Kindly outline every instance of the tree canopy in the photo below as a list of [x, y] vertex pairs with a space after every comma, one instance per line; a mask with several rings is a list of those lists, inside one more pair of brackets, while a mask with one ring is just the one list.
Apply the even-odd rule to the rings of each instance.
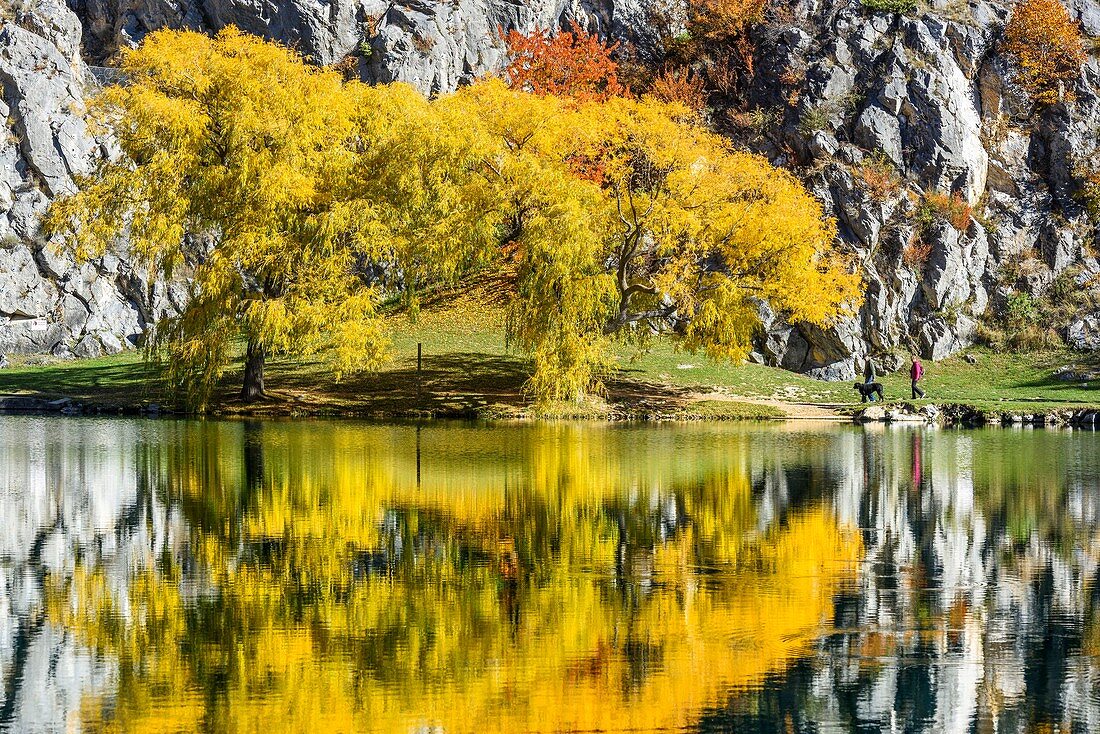
[[824, 325], [858, 303], [860, 279], [850, 259], [834, 248], [835, 225], [793, 175], [772, 167], [764, 158], [733, 150], [727, 141], [695, 124], [693, 113], [679, 105], [621, 98], [578, 105], [553, 97], [540, 97], [509, 89], [497, 82], [484, 82], [440, 103], [469, 109], [463, 117], [482, 119], [485, 133], [498, 141], [497, 155], [485, 165], [486, 174], [497, 183], [505, 227], [503, 255], [513, 259], [518, 269], [511, 327], [515, 342], [535, 356], [532, 390], [538, 399], [573, 400], [592, 389], [607, 366], [611, 339], [641, 340], [660, 332], [676, 335], [685, 348], [718, 358], [739, 359], [747, 356], [764, 301], [793, 320]]
[[403, 292], [414, 308], [417, 292], [487, 264], [514, 274], [509, 327], [511, 342], [534, 357], [531, 392], [538, 401], [577, 400], [598, 387], [615, 339], [643, 342], [654, 333], [671, 333], [685, 348], [732, 360], [747, 355], [763, 301], [793, 320], [824, 325], [857, 304], [859, 279], [849, 258], [834, 249], [835, 225], [795, 178], [699, 126], [695, 113], [676, 103], [612, 96], [608, 82], [579, 94], [531, 93], [491, 79], [431, 102], [400, 83], [370, 87], [308, 65], [288, 50], [229, 29], [212, 38], [189, 32], [159, 31], [121, 59], [126, 85], [107, 89], [96, 108], [115, 129], [123, 155], [81, 183], [80, 193], [55, 205], [47, 224], [83, 256], [96, 256], [121, 237], [157, 271], [190, 270], [190, 300], [183, 312], [157, 325], [150, 344], [193, 405], [202, 406], [230, 363], [238, 339], [247, 344], [243, 398], [262, 395], [264, 359], [270, 354], [328, 354], [336, 371], [377, 366], [385, 357], [387, 338], [378, 298]]
[[451, 173], [464, 167], [462, 126], [435, 117], [432, 105], [403, 84], [372, 88], [343, 82], [339, 74], [308, 65], [295, 52], [229, 28], [212, 38], [192, 32], [160, 31], [121, 58], [124, 85], [108, 88], [96, 101], [96, 110], [114, 130], [123, 154], [82, 182], [80, 194], [54, 205], [46, 230], [63, 235], [81, 257], [98, 256], [122, 235], [156, 272], [170, 274], [183, 265], [190, 271], [188, 304], [182, 313], [156, 325], [151, 344], [154, 354], [165, 357], [169, 376], [192, 405], [202, 407], [232, 358], [234, 342], [242, 338], [247, 345], [243, 398], [262, 396], [264, 359], [270, 354], [327, 354], [336, 372], [375, 366], [383, 361], [388, 340], [376, 307], [379, 283], [366, 279], [364, 261], [388, 262], [404, 288], [415, 284], [410, 262], [439, 277], [452, 273], [486, 231], [477, 213], [478, 192], [458, 192]]

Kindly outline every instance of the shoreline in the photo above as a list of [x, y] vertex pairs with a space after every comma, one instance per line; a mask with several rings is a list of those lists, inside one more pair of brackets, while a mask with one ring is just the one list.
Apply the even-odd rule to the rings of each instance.
[[266, 419], [335, 419], [385, 421], [481, 420], [507, 422], [537, 422], [563, 420], [603, 423], [779, 422], [813, 422], [856, 425], [879, 424], [903, 424], [971, 428], [1002, 426], [1100, 428], [1100, 406], [1065, 405], [1028, 412], [1013, 411], [992, 411], [957, 402], [917, 404], [902, 400], [878, 404], [823, 404], [731, 396], [716, 400], [709, 396], [683, 403], [669, 402], [662, 405], [640, 404], [634, 407], [607, 405], [601, 410], [582, 410], [533, 415], [526, 409], [500, 405], [477, 408], [422, 410], [366, 410], [301, 404], [291, 400], [270, 400], [253, 404], [227, 403], [205, 412], [179, 411], [150, 402], [130, 403], [83, 401], [74, 398], [23, 394], [0, 394], [0, 415], [49, 415], [79, 417]]
[[[580, 403], [556, 403], [534, 411], [527, 388], [531, 365], [494, 341], [498, 331], [480, 328], [461, 334], [422, 324], [403, 345], [396, 345], [391, 363], [378, 371], [334, 377], [323, 362], [281, 359], [268, 364], [268, 400], [245, 404], [237, 398], [243, 367], [237, 364], [222, 377], [203, 416], [265, 419], [321, 417], [384, 421], [439, 419], [524, 421], [569, 420], [656, 422], [763, 420], [846, 422], [933, 422], [948, 426], [1097, 424], [1100, 408], [1100, 355], [1067, 352], [998, 353], [978, 348], [936, 363], [926, 376], [927, 400], [910, 401], [908, 374], [903, 371], [881, 376], [887, 399], [883, 404], [860, 403], [852, 382], [824, 382], [771, 366], [691, 361], [669, 343], [657, 342], [647, 354], [628, 360], [605, 376], [601, 388]], [[181, 409], [173, 389], [144, 355], [133, 351], [96, 359], [16, 364], [0, 370], [0, 412], [100, 415], [198, 415]], [[428, 344], [420, 371], [416, 357], [421, 338]]]

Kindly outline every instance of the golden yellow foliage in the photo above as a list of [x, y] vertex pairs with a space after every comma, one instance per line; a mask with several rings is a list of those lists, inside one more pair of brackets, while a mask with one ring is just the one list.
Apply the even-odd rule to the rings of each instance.
[[694, 113], [677, 104], [619, 98], [579, 105], [511, 90], [490, 80], [438, 103], [467, 109], [464, 118], [483, 120], [483, 130], [499, 146], [484, 168], [496, 185], [509, 229], [504, 238], [519, 270], [511, 333], [516, 343], [535, 355], [534, 394], [542, 400], [575, 400], [591, 390], [606, 365], [610, 338], [642, 338], [654, 332], [678, 333], [684, 346], [716, 358], [743, 359], [759, 324], [758, 304], [764, 300], [794, 321], [824, 325], [858, 306], [860, 278], [850, 257], [835, 249], [835, 224], [825, 216], [821, 206], [790, 173], [776, 169], [761, 157], [733, 150], [728, 142], [693, 123]]
[[[422, 485], [415, 478], [408, 433], [379, 428], [209, 423], [186, 427], [166, 448], [153, 481], [158, 496], [183, 513], [190, 529], [187, 571], [171, 559], [148, 562], [121, 592], [103, 572], [83, 568], [53, 586], [49, 616], [98, 652], [120, 661], [120, 686], [110, 699], [84, 703], [87, 728], [110, 731], [405, 731], [424, 725], [455, 731], [503, 732], [684, 729], [738, 687], [750, 687], [805, 654], [832, 614], [832, 599], [862, 553], [858, 532], [839, 527], [828, 508], [808, 505], [762, 531], [752, 497], [750, 457], [755, 445], [743, 435], [707, 449], [697, 449], [678, 467], [636, 451], [637, 463], [613, 450], [615, 436], [587, 434], [578, 442], [571, 426], [538, 426], [538, 435], [512, 443], [471, 429], [445, 435], [462, 447], [425, 464]], [[654, 498], [675, 502], [690, 522], [667, 535], [654, 517]], [[244, 442], [244, 456], [225, 450]]]
[[417, 290], [422, 286], [448, 283], [471, 268], [487, 264], [497, 243], [498, 219], [495, 215], [495, 193], [484, 178], [472, 174], [477, 165], [489, 154], [475, 127], [444, 106], [430, 103], [410, 85], [398, 84], [372, 86], [351, 84], [346, 87], [353, 100], [359, 148], [345, 195], [355, 207], [370, 207], [371, 215], [365, 235], [371, 243], [372, 260], [385, 272], [401, 276], [387, 284], [390, 288], [402, 288], [415, 312]]
[[1004, 49], [1016, 58], [1023, 75], [1024, 86], [1036, 105], [1048, 105], [1073, 98], [1075, 81], [1080, 77], [1082, 65], [1086, 59], [1080, 30], [1059, 0], [1023, 0], [1014, 10], [1005, 28]]

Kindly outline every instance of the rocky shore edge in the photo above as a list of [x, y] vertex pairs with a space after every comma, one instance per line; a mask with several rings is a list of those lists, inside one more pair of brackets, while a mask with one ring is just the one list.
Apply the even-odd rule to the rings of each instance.
[[[969, 428], [994, 427], [1071, 428], [1100, 429], [1100, 408], [1092, 407], [1081, 408], [1063, 407], [1029, 413], [1020, 413], [985, 410], [960, 403], [915, 405], [910, 403], [894, 403], [886, 405], [869, 405], [846, 415], [843, 406], [834, 419], [862, 424], [906, 424]], [[266, 419], [289, 418], [351, 418], [381, 420], [444, 419], [533, 420], [533, 416], [520, 409], [497, 406], [454, 407], [441, 410], [421, 410], [381, 412], [298, 405], [286, 403], [265, 403], [253, 406], [231, 405], [212, 412], [205, 417]], [[54, 398], [25, 395], [0, 395], [0, 414], [57, 415], [61, 416], [194, 417], [191, 413], [177, 411], [156, 403], [124, 404], [85, 403], [66, 397]], [[566, 419], [617, 422], [662, 422], [721, 421], [784, 421], [802, 419], [794, 404], [788, 412], [782, 409], [740, 414], [734, 411], [727, 415], [716, 415], [707, 411], [693, 410], [691, 405], [671, 406], [655, 406], [650, 403], [636, 408], [612, 407], [601, 413], [581, 413], [557, 416]]]
[[991, 426], [1018, 427], [1051, 427], [1100, 428], [1100, 408], [1058, 408], [1030, 413], [1007, 412], [983, 410], [966, 404], [925, 405], [918, 407], [906, 403], [892, 406], [870, 406], [859, 411], [853, 415], [853, 421], [860, 424], [869, 423], [922, 423], [954, 427], [975, 428]]

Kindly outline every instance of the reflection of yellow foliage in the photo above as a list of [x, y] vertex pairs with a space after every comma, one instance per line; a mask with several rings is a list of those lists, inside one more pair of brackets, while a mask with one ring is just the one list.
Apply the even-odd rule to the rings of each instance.
[[49, 615], [68, 628], [78, 630], [87, 644], [98, 651], [118, 658], [121, 671], [119, 688], [128, 694], [117, 698], [110, 716], [105, 718], [102, 702], [85, 699], [81, 709], [90, 730], [116, 731], [137, 734], [167, 731], [198, 731], [204, 716], [205, 705], [201, 695], [195, 688], [192, 671], [176, 649], [162, 644], [166, 640], [184, 640], [187, 634], [182, 600], [176, 588], [150, 571], [141, 571], [131, 578], [126, 608], [121, 607], [112, 595], [109, 582], [101, 571], [88, 572], [78, 566], [71, 581], [70, 596], [57, 595], [50, 599]]
[[[83, 710], [92, 724], [110, 707], [119, 731], [228, 731], [407, 731], [419, 725], [441, 726], [446, 732], [684, 728], [735, 687], [750, 686], [802, 654], [827, 622], [834, 594], [862, 550], [857, 535], [841, 530], [825, 508], [805, 507], [774, 529], [757, 532], [747, 465], [748, 444], [734, 436], [718, 450], [695, 448], [673, 467], [648, 457], [644, 444], [623, 452], [621, 433], [585, 431], [583, 445], [569, 427], [545, 427], [540, 441], [474, 432], [423, 433], [422, 440], [447, 438], [452, 444], [424, 459], [419, 489], [406, 443], [412, 432], [378, 428], [328, 430], [267, 426], [254, 440], [264, 448], [259, 483], [236, 453], [225, 454], [241, 426], [210, 424], [171, 437], [185, 461], [165, 461], [163, 496], [182, 505], [192, 525], [192, 570], [185, 579], [176, 564], [135, 574], [124, 606], [115, 599], [103, 573], [83, 570], [58, 589], [50, 614], [96, 649], [118, 658], [124, 673], [115, 701], [87, 702]], [[656, 508], [674, 501], [691, 520], [663, 538], [654, 528]], [[385, 570], [356, 570], [364, 554], [393, 553]]]

